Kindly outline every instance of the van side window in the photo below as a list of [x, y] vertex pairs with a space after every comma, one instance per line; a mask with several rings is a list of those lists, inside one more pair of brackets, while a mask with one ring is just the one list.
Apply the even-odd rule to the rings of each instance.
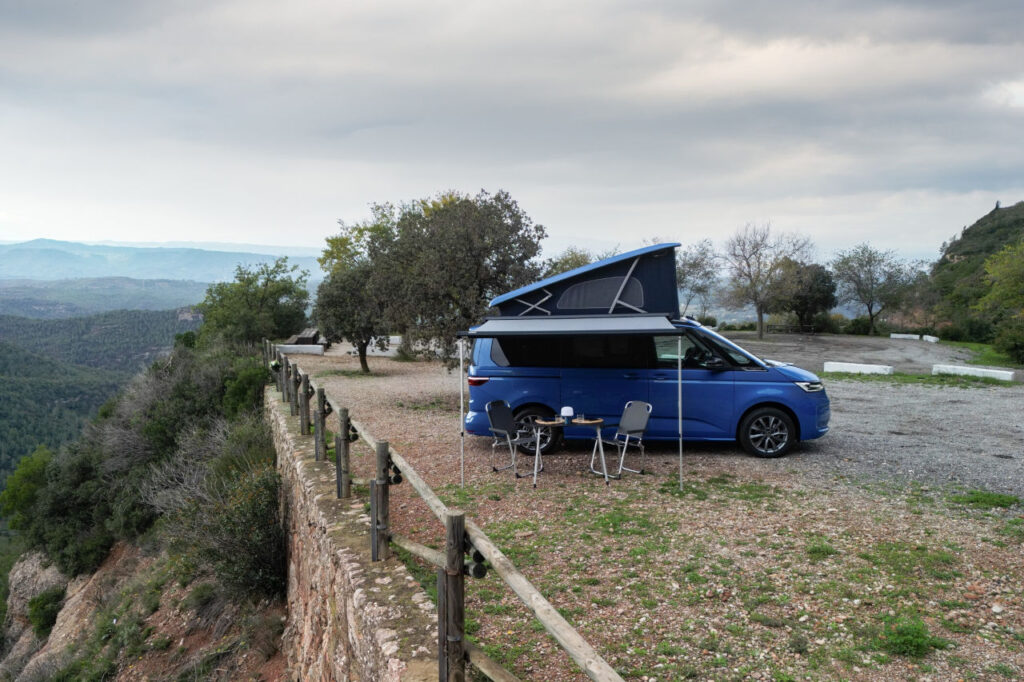
[[491, 360], [497, 365], [503, 367], [561, 367], [561, 337], [515, 336], [492, 339], [491, 350]]
[[644, 369], [650, 367], [652, 355], [652, 344], [649, 336], [612, 335], [582, 335], [568, 338], [565, 347], [564, 366], [573, 368], [634, 369]]
[[678, 365], [679, 353], [681, 349], [684, 368], [695, 368], [704, 367], [703, 363], [714, 354], [703, 340], [687, 334], [679, 336], [660, 336], [654, 337], [656, 356], [656, 368], [675, 369]]

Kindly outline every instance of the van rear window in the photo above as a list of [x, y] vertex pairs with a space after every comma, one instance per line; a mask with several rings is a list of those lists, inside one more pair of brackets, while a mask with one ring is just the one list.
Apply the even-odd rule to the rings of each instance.
[[561, 366], [561, 337], [524, 336], [520, 337], [513, 337], [493, 338], [491, 349], [491, 359], [497, 366], [528, 367], [556, 367]]

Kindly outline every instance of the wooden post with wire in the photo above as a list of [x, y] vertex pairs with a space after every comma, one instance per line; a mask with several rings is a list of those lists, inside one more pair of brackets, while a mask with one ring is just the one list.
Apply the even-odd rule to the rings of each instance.
[[308, 373], [300, 373], [300, 382], [298, 398], [299, 406], [300, 431], [304, 437], [310, 435], [310, 405], [311, 391]]
[[327, 412], [326, 407], [326, 396], [323, 388], [316, 388], [316, 395], [317, 401], [314, 416], [315, 461], [326, 460], [327, 446], [326, 428], [325, 428]]
[[340, 408], [339, 413], [339, 430], [335, 438], [336, 480], [336, 491], [338, 499], [348, 499], [351, 495], [351, 484], [349, 454], [349, 434], [351, 425], [347, 408]]
[[[446, 668], [441, 679], [445, 682], [464, 682], [466, 673], [466, 653], [464, 640], [465, 618], [465, 584], [464, 565], [465, 543], [465, 517], [462, 511], [452, 510], [445, 514], [446, 538], [446, 557], [444, 589], [444, 659]], [[439, 609], [439, 620], [443, 617]]]
[[390, 476], [391, 461], [388, 442], [384, 441], [379, 441], [376, 446], [376, 477], [371, 483], [371, 561], [382, 561], [387, 559], [391, 556], [389, 531], [389, 518]]

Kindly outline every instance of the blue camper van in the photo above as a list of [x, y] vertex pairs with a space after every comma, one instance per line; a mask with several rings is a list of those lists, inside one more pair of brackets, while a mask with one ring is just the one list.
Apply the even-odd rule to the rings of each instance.
[[[829, 431], [830, 402], [818, 376], [797, 367], [761, 360], [696, 321], [686, 319], [671, 323], [679, 331], [673, 334], [586, 333], [563, 335], [508, 335], [474, 340], [469, 371], [469, 411], [465, 420], [468, 434], [490, 436], [485, 406], [493, 400], [507, 400], [524, 432], [530, 432], [532, 419], [557, 415], [562, 406], [572, 406], [575, 413], [616, 422], [628, 400], [648, 401], [653, 407], [645, 440], [674, 440], [678, 439], [679, 351], [682, 347], [682, 432], [685, 441], [738, 441], [752, 456], [777, 457], [786, 454], [797, 441], [819, 438]], [[562, 438], [593, 438], [593, 431], [585, 426], [545, 430], [542, 434], [542, 451], [556, 450]]]
[[[463, 334], [474, 339], [469, 370], [469, 410], [464, 421], [468, 434], [491, 436], [485, 406], [496, 399], [508, 402], [522, 431], [531, 432], [533, 419], [558, 415], [562, 406], [571, 406], [576, 414], [617, 422], [627, 401], [640, 399], [653, 405], [645, 440], [677, 440], [681, 424], [684, 441], [738, 441], [748, 453], [761, 457], [784, 456], [797, 442], [822, 437], [829, 429], [830, 403], [821, 381], [814, 374], [790, 365], [760, 359], [690, 318], [678, 319], [674, 250], [678, 244], [661, 244], [626, 253], [545, 280], [494, 299], [490, 304], [502, 314]], [[593, 438], [592, 429], [568, 426], [541, 430], [542, 452], [557, 449], [563, 438]]]

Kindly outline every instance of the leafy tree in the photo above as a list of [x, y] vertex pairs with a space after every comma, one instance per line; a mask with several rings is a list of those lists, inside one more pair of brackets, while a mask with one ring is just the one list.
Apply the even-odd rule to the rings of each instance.
[[680, 249], [676, 256], [676, 275], [682, 304], [680, 314], [685, 315], [693, 302], [700, 305], [700, 317], [706, 316], [711, 303], [713, 293], [718, 281], [718, 257], [710, 240], [705, 239]]
[[913, 281], [915, 273], [913, 267], [898, 258], [893, 250], [876, 250], [866, 242], [846, 251], [840, 251], [830, 265], [838, 283], [840, 301], [858, 304], [864, 307], [869, 321], [869, 334], [877, 334], [877, 320], [882, 313], [898, 307]]
[[536, 259], [545, 230], [543, 226], [534, 224], [507, 192], [501, 191], [493, 195], [483, 191], [473, 197], [449, 194], [403, 206], [393, 233], [381, 232], [370, 236], [366, 252], [374, 266], [368, 287], [384, 296], [385, 322], [424, 352], [438, 353], [450, 360], [455, 354], [455, 333], [477, 323], [486, 312], [490, 298], [535, 280], [542, 270]]
[[348, 266], [334, 269], [318, 288], [314, 317], [327, 338], [332, 341], [345, 340], [353, 344], [358, 352], [361, 370], [366, 374], [370, 371], [367, 362], [367, 351], [372, 343], [382, 350], [387, 349], [389, 338], [384, 318], [383, 300], [367, 283], [371, 278], [373, 266], [368, 260]]
[[990, 287], [987, 293], [980, 299], [978, 307], [983, 310], [1012, 315], [1024, 315], [1024, 240], [1016, 244], [1007, 246], [987, 259], [984, 264], [985, 278]]
[[306, 320], [306, 310], [309, 294], [306, 288], [309, 272], [303, 271], [297, 274], [298, 266], [287, 266], [287, 258], [279, 258], [272, 264], [263, 263], [252, 268], [239, 265], [236, 269], [235, 281], [212, 284], [207, 290], [205, 299], [198, 307], [205, 317], [199, 339], [206, 342], [218, 337], [229, 341], [255, 343], [264, 338], [283, 338], [301, 330]]
[[1018, 362], [1024, 363], [1024, 240], [1016, 244], [1007, 246], [987, 259], [984, 266], [986, 280], [990, 286], [989, 290], [979, 301], [978, 308], [994, 314], [998, 322], [993, 342], [997, 349], [1005, 353]]
[[587, 250], [579, 247], [569, 246], [562, 252], [553, 258], [545, 260], [542, 276], [545, 278], [560, 274], [589, 264], [595, 261], [595, 256]]
[[723, 255], [730, 272], [729, 287], [727, 291], [727, 299], [735, 308], [750, 304], [754, 306], [757, 316], [758, 338], [764, 338], [764, 316], [768, 309], [773, 293], [778, 285], [778, 280], [782, 263], [787, 259], [798, 261], [808, 257], [811, 249], [810, 238], [790, 233], [772, 234], [769, 225], [759, 226], [748, 224], [727, 241]]
[[33, 453], [21, 459], [13, 473], [8, 477], [3, 491], [0, 495], [0, 513], [6, 519], [12, 529], [20, 529], [26, 526], [39, 491], [46, 483], [46, 468], [53, 456], [52, 452], [44, 446], [38, 446]]
[[829, 271], [820, 264], [798, 262], [787, 258], [781, 262], [777, 279], [768, 304], [768, 312], [792, 312], [802, 327], [810, 327], [814, 325], [815, 318], [836, 305], [836, 285]]
[[371, 204], [372, 218], [366, 221], [349, 225], [339, 219], [340, 234], [326, 238], [326, 246], [318, 260], [323, 270], [330, 273], [338, 269], [346, 268], [367, 260], [371, 243], [388, 243], [394, 239], [399, 213], [395, 206], [389, 203]]

